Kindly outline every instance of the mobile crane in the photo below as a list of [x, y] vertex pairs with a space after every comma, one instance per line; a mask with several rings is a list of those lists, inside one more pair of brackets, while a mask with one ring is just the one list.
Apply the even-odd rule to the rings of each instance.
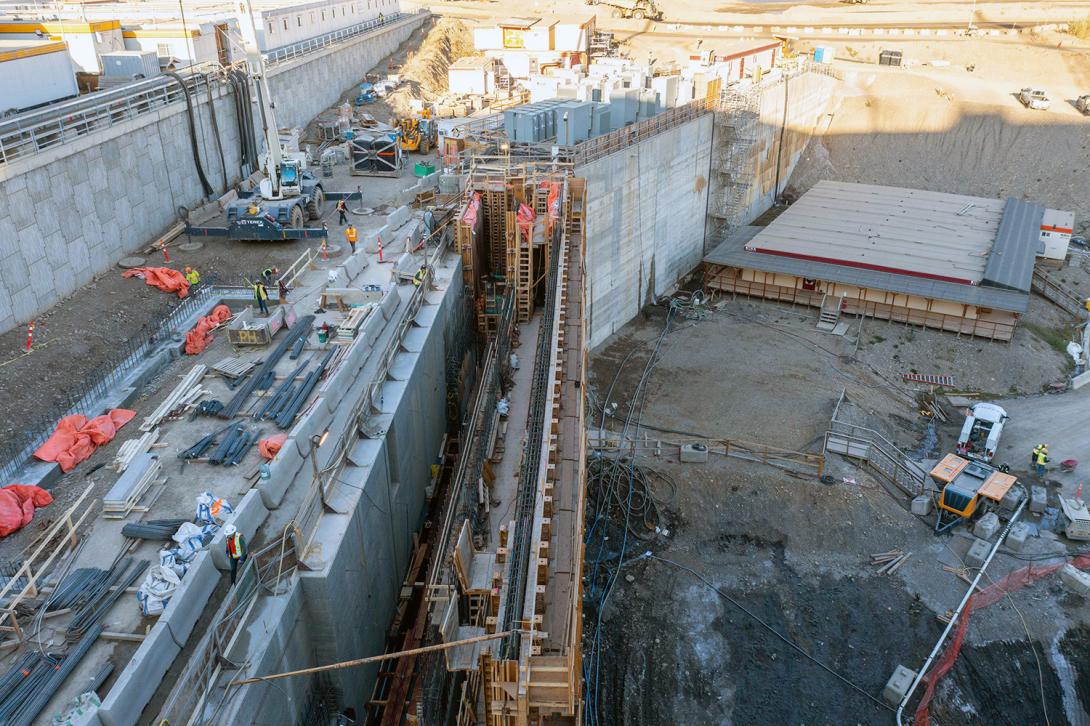
[[240, 193], [238, 199], [226, 206], [227, 227], [187, 227], [187, 234], [194, 236], [221, 236], [244, 240], [275, 240], [326, 237], [324, 228], [304, 228], [305, 219], [319, 219], [326, 195], [319, 179], [307, 169], [307, 155], [303, 153], [285, 153], [281, 145], [275, 115], [275, 108], [267, 82], [263, 57], [259, 49], [251, 0], [238, 0], [238, 18], [250, 76], [259, 108], [261, 129], [267, 148], [262, 157], [262, 167], [266, 175], [255, 191], [249, 194]]

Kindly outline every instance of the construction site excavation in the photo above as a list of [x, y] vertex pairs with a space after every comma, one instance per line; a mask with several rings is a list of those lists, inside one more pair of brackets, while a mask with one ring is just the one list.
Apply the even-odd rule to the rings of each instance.
[[688, 724], [1090, 724], [1090, 407], [1090, 2], [659, 2], [655, 0], [252, 2], [106, 0], [92, 4], [10, 5], [0, 11], [0, 492], [0, 724], [72, 726], [580, 726]]

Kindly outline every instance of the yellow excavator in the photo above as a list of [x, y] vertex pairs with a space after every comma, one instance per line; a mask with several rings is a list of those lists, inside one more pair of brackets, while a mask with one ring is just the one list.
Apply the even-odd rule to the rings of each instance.
[[417, 115], [398, 119], [396, 124], [399, 131], [401, 150], [408, 152], [416, 152], [427, 154], [437, 145], [437, 131], [435, 123], [431, 117], [430, 111], [425, 110]]

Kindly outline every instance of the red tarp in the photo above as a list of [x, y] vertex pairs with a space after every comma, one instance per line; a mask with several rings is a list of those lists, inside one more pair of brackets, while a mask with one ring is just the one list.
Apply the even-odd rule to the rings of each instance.
[[258, 449], [261, 456], [268, 460], [272, 460], [280, 450], [288, 436], [285, 432], [281, 434], [276, 434], [267, 438], [260, 440], [258, 444]]
[[33, 485], [11, 484], [0, 489], [0, 537], [5, 537], [18, 530], [32, 521], [35, 509], [49, 505], [53, 502], [53, 497], [45, 490]]
[[202, 352], [213, 340], [212, 329], [230, 319], [231, 311], [225, 304], [216, 306], [208, 316], [202, 317], [187, 335], [185, 349], [186, 355], [196, 355]]
[[33, 455], [40, 460], [57, 463], [63, 472], [67, 473], [78, 464], [91, 456], [97, 448], [112, 441], [119, 429], [135, 417], [135, 411], [123, 409], [113, 409], [107, 414], [101, 415], [90, 420], [79, 414], [64, 417], [59, 422], [53, 434]]
[[179, 298], [184, 298], [188, 295], [189, 284], [181, 272], [163, 267], [142, 267], [128, 270], [123, 273], [123, 278], [139, 277], [145, 280], [146, 284], [156, 287], [165, 292], [176, 292]]

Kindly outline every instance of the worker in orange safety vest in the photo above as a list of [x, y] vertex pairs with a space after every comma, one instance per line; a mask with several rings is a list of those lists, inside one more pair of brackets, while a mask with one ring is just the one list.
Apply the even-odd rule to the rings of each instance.
[[352, 255], [356, 250], [356, 246], [358, 238], [358, 233], [356, 228], [351, 223], [345, 230], [346, 239], [351, 248]]
[[245, 561], [247, 557], [247, 547], [245, 539], [241, 533], [239, 533], [234, 525], [229, 524], [224, 527], [224, 532], [226, 536], [226, 552], [230, 563], [231, 585], [235, 584], [238, 569]]

